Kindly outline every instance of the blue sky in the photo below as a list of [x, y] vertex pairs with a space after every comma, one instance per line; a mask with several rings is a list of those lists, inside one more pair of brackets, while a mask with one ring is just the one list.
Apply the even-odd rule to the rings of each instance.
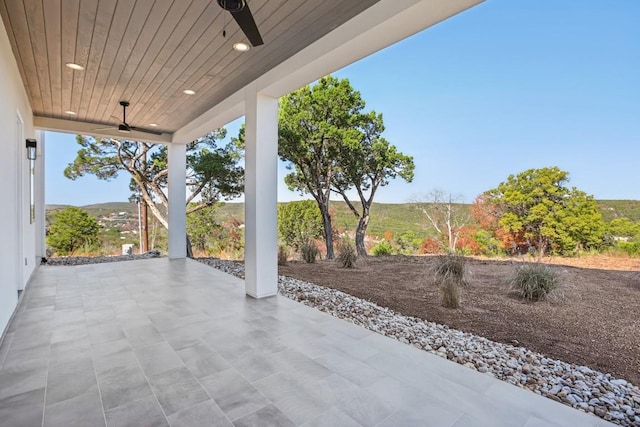
[[[353, 87], [360, 91], [369, 108], [383, 113], [386, 129], [385, 136], [403, 152], [413, 156], [416, 164], [415, 179], [409, 184], [397, 180], [377, 193], [376, 202], [403, 203], [437, 188], [462, 196], [468, 203], [484, 191], [495, 187], [508, 176], [534, 167], [557, 166], [570, 173], [570, 184], [600, 199], [640, 199], [640, 16], [640, 1], [634, 0], [517, 0], [489, 0], [482, 4], [335, 73], [339, 78], [349, 78]], [[90, 175], [72, 182], [64, 177], [61, 170], [74, 158], [78, 147], [73, 135], [48, 133], [46, 137], [46, 202], [81, 205], [111, 201], [126, 201], [130, 194], [126, 175], [112, 182], [103, 182]], [[287, 190], [281, 179], [287, 171], [282, 166], [278, 198], [282, 201], [297, 199], [298, 195]], [[236, 135], [241, 120], [228, 125], [229, 135]]]

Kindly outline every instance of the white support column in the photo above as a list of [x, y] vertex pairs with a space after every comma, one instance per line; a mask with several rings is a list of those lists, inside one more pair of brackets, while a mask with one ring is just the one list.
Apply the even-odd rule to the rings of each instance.
[[277, 199], [278, 125], [278, 99], [257, 93], [255, 87], [251, 86], [246, 90], [245, 105], [245, 123], [246, 127], [245, 140], [245, 285], [246, 293], [255, 298], [267, 297], [277, 294]]
[[168, 233], [168, 255], [170, 259], [175, 259], [186, 258], [186, 153], [186, 144], [173, 143], [168, 146], [168, 222], [169, 226]]

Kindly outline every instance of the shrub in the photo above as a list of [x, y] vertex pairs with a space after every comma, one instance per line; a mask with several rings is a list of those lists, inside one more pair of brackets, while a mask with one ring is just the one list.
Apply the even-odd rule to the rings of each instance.
[[419, 254], [436, 254], [441, 252], [441, 245], [438, 241], [433, 238], [427, 237], [421, 242], [419, 250]]
[[467, 284], [466, 257], [454, 254], [449, 254], [436, 257], [431, 271], [435, 282], [441, 292], [442, 300], [442, 305], [447, 308], [458, 308], [460, 304], [460, 287]]
[[467, 285], [466, 276], [466, 262], [467, 260], [465, 256], [454, 254], [448, 254], [437, 257], [433, 268], [433, 272], [436, 279], [451, 277], [461, 285]]
[[618, 242], [618, 248], [630, 256], [636, 256], [640, 255], [640, 242], [629, 242], [622, 241]]
[[386, 241], [382, 241], [374, 246], [372, 251], [374, 256], [386, 256], [391, 255], [393, 249], [390, 243]]
[[59, 255], [68, 255], [82, 248], [89, 250], [97, 241], [98, 235], [100, 228], [96, 220], [85, 211], [79, 208], [70, 206], [62, 210], [53, 213], [46, 240], [48, 245]]
[[312, 239], [308, 239], [302, 243], [300, 250], [303, 260], [308, 263], [315, 263], [316, 260], [319, 254], [319, 251], [315, 243]]
[[323, 235], [323, 222], [321, 213], [315, 201], [311, 200], [304, 200], [278, 204], [278, 231], [280, 239], [287, 245], [294, 248], [296, 250], [300, 250], [305, 241], [310, 239], [319, 238]]
[[283, 266], [287, 264], [289, 253], [288, 249], [283, 245], [279, 245], [278, 247], [277, 260], [278, 265], [279, 265]]
[[442, 305], [446, 308], [458, 308], [460, 304], [460, 293], [459, 289], [460, 287], [458, 281], [452, 276], [446, 276], [439, 279], [438, 285], [441, 292], [442, 300]]
[[348, 241], [342, 241], [338, 244], [338, 250], [337, 262], [340, 268], [354, 268], [357, 258], [356, 250], [352, 244]]
[[539, 301], [545, 299], [561, 286], [560, 278], [556, 271], [545, 265], [537, 263], [532, 264], [527, 264], [519, 266], [507, 280], [510, 287], [518, 292], [522, 298], [531, 301]]

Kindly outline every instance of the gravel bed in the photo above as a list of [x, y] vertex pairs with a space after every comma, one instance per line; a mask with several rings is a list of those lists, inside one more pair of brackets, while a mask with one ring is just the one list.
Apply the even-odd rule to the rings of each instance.
[[102, 263], [126, 261], [145, 259], [157, 258], [162, 256], [160, 251], [150, 251], [143, 254], [111, 256], [89, 257], [65, 257], [43, 258], [40, 264], [47, 265], [57, 266], [64, 265], [68, 266], [75, 265], [80, 265]]
[[[485, 338], [453, 329], [446, 326], [397, 313], [392, 310], [342, 292], [284, 276], [279, 276], [279, 294], [384, 335], [461, 364], [467, 367], [518, 386], [529, 389], [536, 393], [623, 426], [640, 426], [640, 388], [622, 379], [617, 379], [608, 374], [547, 357], [542, 354], [521, 347], [495, 342]], [[202, 257], [199, 261], [244, 280], [244, 267], [242, 263]]]

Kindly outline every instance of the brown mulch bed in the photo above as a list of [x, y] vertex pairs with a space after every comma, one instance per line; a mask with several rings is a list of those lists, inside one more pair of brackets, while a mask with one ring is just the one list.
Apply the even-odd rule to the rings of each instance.
[[447, 309], [441, 306], [439, 293], [428, 271], [434, 261], [434, 257], [391, 256], [362, 258], [355, 269], [341, 269], [332, 261], [322, 261], [315, 264], [293, 261], [278, 268], [281, 274], [339, 290], [393, 309], [398, 312], [432, 321], [501, 342], [519, 345], [561, 360], [593, 368], [640, 385], [640, 285], [639, 260], [632, 260], [622, 268], [633, 271], [593, 268], [559, 265], [557, 260], [551, 260], [564, 282], [564, 297], [558, 301], [524, 302], [503, 283], [519, 261], [469, 259], [470, 285], [461, 290], [462, 300], [460, 309]]

